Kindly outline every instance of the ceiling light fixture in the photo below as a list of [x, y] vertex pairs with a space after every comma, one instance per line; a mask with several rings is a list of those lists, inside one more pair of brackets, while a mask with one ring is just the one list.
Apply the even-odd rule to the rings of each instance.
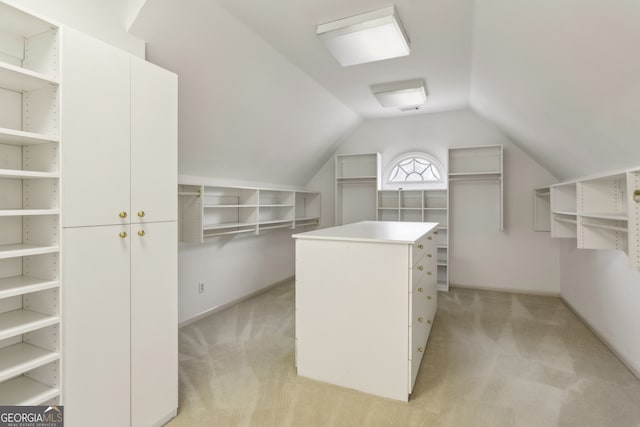
[[385, 8], [322, 24], [317, 26], [317, 35], [325, 44], [328, 49], [342, 66], [347, 66], [409, 55], [410, 51], [409, 41], [393, 5]]
[[382, 106], [386, 108], [391, 107], [397, 107], [401, 109], [406, 109], [409, 107], [417, 107], [425, 104], [427, 99], [427, 94], [424, 80], [420, 79], [394, 82], [372, 85], [371, 90], [374, 95]]

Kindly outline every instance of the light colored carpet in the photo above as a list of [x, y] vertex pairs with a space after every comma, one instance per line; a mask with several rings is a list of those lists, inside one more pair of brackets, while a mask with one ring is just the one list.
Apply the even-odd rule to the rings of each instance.
[[529, 296], [460, 289], [439, 296], [439, 310], [410, 403], [398, 402], [298, 377], [294, 367], [294, 285], [292, 281], [186, 327], [180, 330], [180, 413], [168, 426], [208, 427], [245, 426], [285, 427], [330, 426], [360, 427], [455, 426], [520, 426], [543, 427], [552, 426], [640, 427], [640, 383], [558, 298]]

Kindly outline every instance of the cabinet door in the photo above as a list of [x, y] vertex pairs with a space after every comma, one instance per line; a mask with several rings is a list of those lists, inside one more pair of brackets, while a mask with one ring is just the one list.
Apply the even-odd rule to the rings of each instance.
[[132, 58], [131, 79], [131, 160], [132, 164], [131, 195], [132, 222], [177, 221], [177, 75], [137, 58]]
[[176, 411], [178, 403], [178, 360], [177, 275], [177, 222], [163, 222], [165, 223], [132, 224], [131, 290], [132, 316], [131, 330], [132, 406], [131, 418], [133, 427], [156, 425]]
[[130, 60], [128, 54], [104, 43], [76, 31], [65, 29], [63, 40], [63, 56], [62, 82], [64, 89], [62, 100], [62, 116], [64, 139], [62, 154], [63, 162], [63, 206], [65, 227], [94, 225], [121, 224], [130, 221], [119, 217], [120, 212], [128, 212], [130, 203], [130, 134]]
[[[69, 426], [125, 427], [130, 425], [130, 270], [129, 265], [131, 236], [120, 237], [121, 232], [129, 233], [129, 226], [112, 226], [72, 228], [64, 229], [63, 275], [64, 279], [63, 296], [63, 400], [65, 407], [65, 417]], [[107, 411], [108, 416], [101, 415]]]

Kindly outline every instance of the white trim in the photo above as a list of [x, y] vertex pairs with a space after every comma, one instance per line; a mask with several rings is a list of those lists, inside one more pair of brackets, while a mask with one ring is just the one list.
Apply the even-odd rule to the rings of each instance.
[[[385, 190], [389, 189], [393, 190], [402, 189], [447, 189], [447, 184], [446, 180], [447, 176], [447, 172], [444, 166], [436, 157], [427, 152], [421, 151], [417, 151], [413, 152], [408, 152], [394, 158], [385, 168], [383, 175], [384, 179], [383, 181]], [[433, 164], [440, 175], [440, 181], [407, 182], [394, 182], [390, 181], [390, 172], [401, 162], [414, 157], [423, 158]]]

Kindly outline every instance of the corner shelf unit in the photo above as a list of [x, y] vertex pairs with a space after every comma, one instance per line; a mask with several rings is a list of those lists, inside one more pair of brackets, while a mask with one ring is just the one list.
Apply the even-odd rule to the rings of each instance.
[[320, 193], [316, 192], [227, 186], [213, 186], [194, 184], [179, 184], [180, 240], [185, 242], [200, 243], [206, 238], [242, 234], [252, 234], [257, 235], [261, 232], [276, 229], [292, 229], [319, 225], [320, 216]]
[[[551, 237], [560, 238], [576, 238], [578, 249], [600, 249], [621, 250], [629, 255], [630, 267], [640, 271], [640, 168], [593, 176], [540, 188], [534, 190], [534, 195], [538, 192], [543, 192], [546, 187], [550, 190], [551, 203], [546, 213], [551, 222]], [[540, 215], [544, 215], [545, 204], [539, 203], [535, 208]]]
[[448, 177], [450, 193], [455, 191], [455, 183], [476, 184], [485, 181], [496, 184], [499, 194], [499, 210], [498, 227], [500, 231], [504, 231], [503, 194], [503, 145], [490, 145], [486, 146], [458, 147], [448, 149], [448, 166], [449, 170]]
[[381, 174], [381, 153], [365, 153], [363, 154], [339, 154], [335, 156], [335, 225], [341, 225], [366, 220], [376, 220], [376, 213], [378, 192], [381, 188], [379, 178]]
[[377, 215], [376, 220], [381, 221], [426, 222], [437, 222], [439, 225], [434, 233], [437, 239], [437, 265], [438, 291], [449, 291], [449, 272], [448, 259], [449, 239], [448, 216], [448, 189], [400, 190], [378, 190], [377, 204]]
[[0, 2], [0, 405], [27, 405], [58, 404], [60, 393], [60, 286], [59, 275], [60, 253], [60, 191], [59, 70], [58, 26]]

